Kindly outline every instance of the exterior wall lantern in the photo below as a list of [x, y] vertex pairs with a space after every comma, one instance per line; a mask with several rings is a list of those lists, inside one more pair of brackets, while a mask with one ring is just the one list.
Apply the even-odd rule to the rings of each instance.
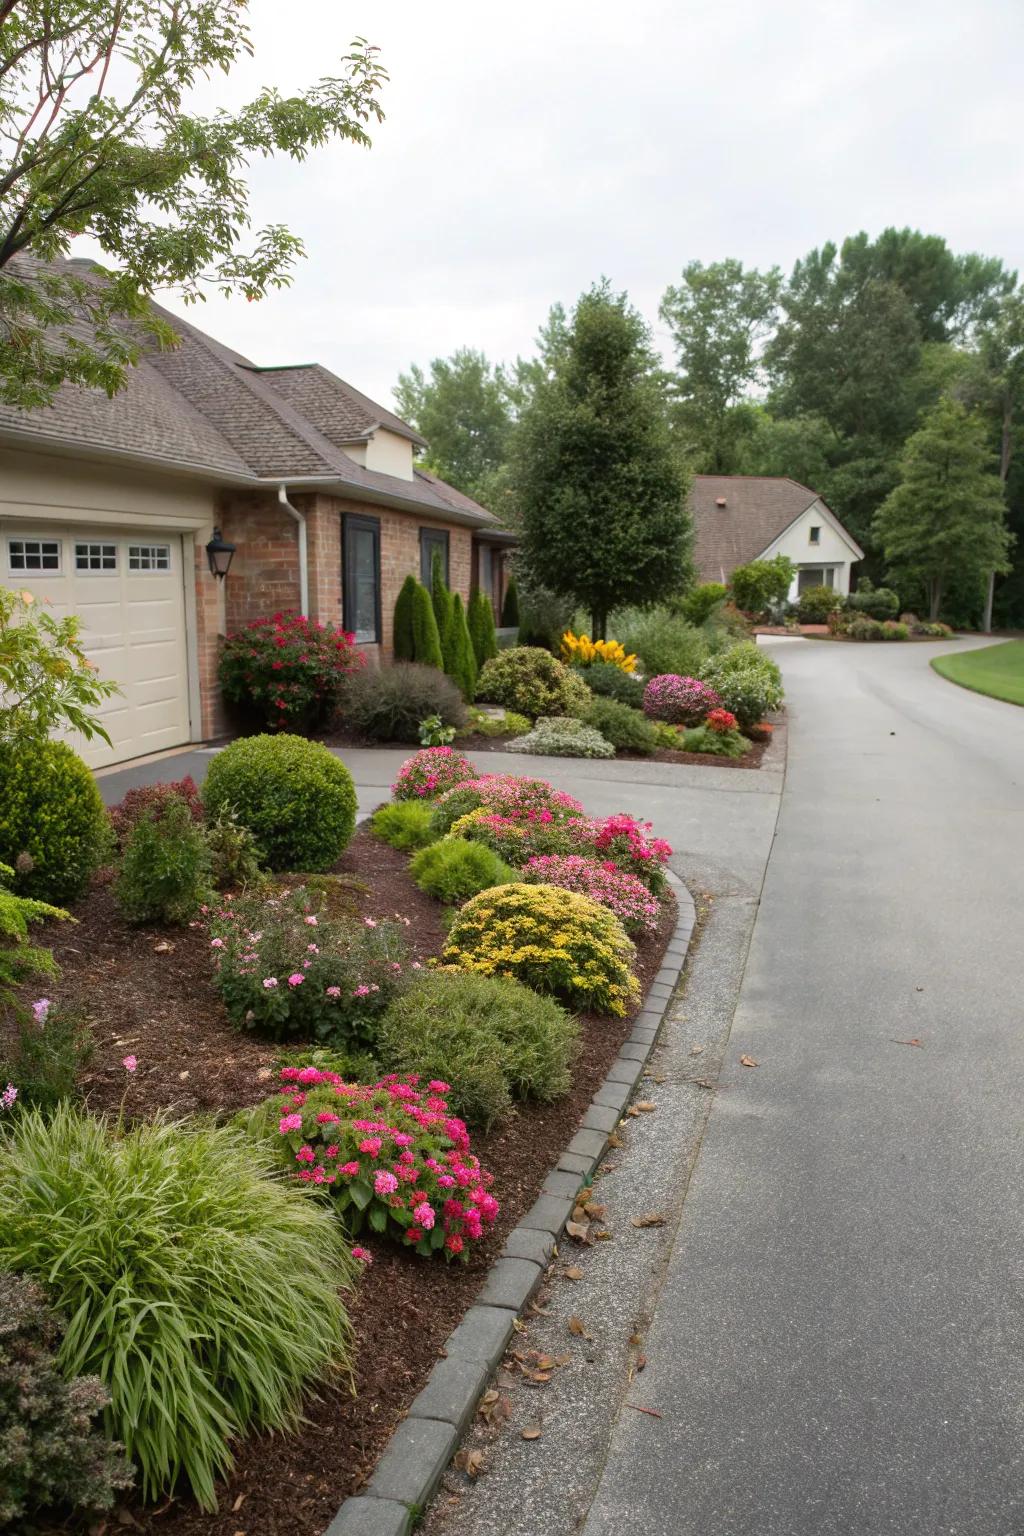
[[208, 557], [210, 570], [217, 578], [223, 580], [228, 573], [237, 545], [224, 540], [220, 528], [214, 527], [212, 539], [205, 546]]

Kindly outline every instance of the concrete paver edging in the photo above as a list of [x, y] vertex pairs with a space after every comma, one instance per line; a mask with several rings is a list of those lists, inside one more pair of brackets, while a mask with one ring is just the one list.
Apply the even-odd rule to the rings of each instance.
[[589, 1183], [605, 1153], [609, 1137], [633, 1095], [655, 1044], [658, 1030], [682, 973], [696, 920], [695, 904], [685, 885], [670, 871], [666, 872], [678, 905], [677, 925], [663, 962], [627, 1039], [556, 1166], [545, 1177], [537, 1201], [508, 1236], [476, 1300], [446, 1342], [444, 1356], [436, 1363], [425, 1385], [394, 1432], [363, 1494], [345, 1500], [324, 1536], [407, 1536], [424, 1512], [471, 1419], [484, 1388], [503, 1357], [517, 1319], [537, 1287], [574, 1206], [577, 1191]]

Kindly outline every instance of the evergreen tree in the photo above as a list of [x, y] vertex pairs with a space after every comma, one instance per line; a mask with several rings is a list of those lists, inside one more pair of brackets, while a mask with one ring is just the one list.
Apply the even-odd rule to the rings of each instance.
[[443, 670], [443, 660], [439, 634], [431, 595], [427, 588], [416, 581], [413, 597], [412, 613], [414, 661]]
[[551, 378], [540, 383], [524, 410], [514, 437], [512, 471], [520, 518], [523, 556], [532, 574], [559, 595], [569, 596], [590, 611], [594, 638], [605, 637], [608, 612], [615, 606], [656, 601], [683, 590], [691, 573], [690, 552], [692, 537], [685, 474], [670, 437], [660, 366], [641, 316], [604, 281], [582, 296], [574, 311], [564, 353], [558, 358]]
[[513, 576], [508, 582], [502, 606], [501, 618], [502, 628], [515, 628], [519, 626], [520, 618], [517, 583]]
[[931, 620], [938, 619], [946, 589], [954, 578], [959, 582], [976, 575], [979, 582], [991, 571], [1004, 572], [1011, 568], [1007, 556], [1012, 538], [1006, 526], [1006, 507], [1002, 482], [993, 469], [984, 421], [946, 396], [925, 415], [918, 430], [909, 438], [900, 465], [900, 482], [877, 510], [873, 527], [889, 568], [900, 580], [918, 580], [925, 590]]
[[435, 551], [431, 563], [431, 598], [440, 641], [444, 667], [447, 671], [450, 657], [450, 633], [453, 605], [451, 592], [445, 582], [440, 554]]
[[497, 655], [496, 629], [492, 605], [489, 597], [478, 588], [470, 596], [468, 615], [468, 626], [478, 671], [487, 660]]
[[455, 592], [448, 629], [449, 643], [445, 666], [446, 673], [456, 684], [467, 701], [471, 701], [475, 693], [477, 666], [461, 594]]
[[395, 661], [413, 661], [415, 653], [413, 622], [414, 595], [418, 580], [410, 573], [405, 579], [395, 605], [393, 624], [393, 649]]

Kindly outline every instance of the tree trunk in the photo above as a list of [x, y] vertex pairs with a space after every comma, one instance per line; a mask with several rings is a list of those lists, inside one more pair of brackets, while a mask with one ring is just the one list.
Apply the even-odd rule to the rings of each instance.
[[938, 621], [942, 592], [942, 582], [939, 577], [928, 583], [930, 607], [929, 617], [932, 622]]
[[607, 613], [594, 609], [591, 613], [591, 640], [606, 639]]
[[991, 633], [995, 579], [995, 572], [989, 572], [982, 628], [984, 633]]

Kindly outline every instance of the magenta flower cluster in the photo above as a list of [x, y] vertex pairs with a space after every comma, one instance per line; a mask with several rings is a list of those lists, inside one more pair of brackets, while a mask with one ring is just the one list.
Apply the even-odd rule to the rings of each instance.
[[395, 782], [391, 787], [394, 798], [400, 800], [433, 798], [472, 778], [476, 772], [474, 765], [463, 755], [449, 746], [438, 746], [422, 749], [402, 764]]
[[643, 713], [654, 719], [676, 725], [695, 726], [703, 722], [709, 713], [721, 704], [721, 697], [712, 687], [696, 678], [671, 674], [665, 674], [652, 678], [644, 688]]
[[299, 1180], [326, 1187], [337, 1201], [350, 1230], [356, 1235], [365, 1224], [378, 1233], [390, 1233], [425, 1256], [442, 1250], [447, 1258], [468, 1258], [468, 1246], [484, 1237], [499, 1213], [499, 1203], [490, 1190], [494, 1180], [471, 1151], [466, 1123], [452, 1114], [447, 1103], [448, 1083], [433, 1079], [421, 1088], [419, 1077], [389, 1075], [371, 1086], [347, 1083], [336, 1073], [308, 1067], [281, 1070], [282, 1094], [277, 1129], [289, 1146]]
[[652, 893], [659, 896], [664, 893], [667, 883], [664, 868], [672, 852], [671, 845], [664, 839], [652, 836], [652, 824], [635, 818], [625, 813], [619, 813], [603, 819], [589, 822], [586, 833], [580, 835], [587, 845], [584, 849], [613, 862], [618, 868], [639, 878]]
[[[455, 785], [460, 813], [475, 808], [484, 808], [509, 820], [524, 819], [550, 821], [563, 821], [569, 817], [582, 814], [583, 808], [580, 802], [568, 793], [555, 789], [547, 780], [503, 774], [486, 774]], [[438, 802], [442, 806], [456, 797], [451, 791]]]
[[622, 870], [611, 860], [600, 860], [580, 855], [543, 855], [530, 858], [525, 867], [526, 878], [532, 882], [556, 886], [584, 895], [612, 911], [631, 935], [656, 930], [661, 905], [643, 882], [634, 875]]

